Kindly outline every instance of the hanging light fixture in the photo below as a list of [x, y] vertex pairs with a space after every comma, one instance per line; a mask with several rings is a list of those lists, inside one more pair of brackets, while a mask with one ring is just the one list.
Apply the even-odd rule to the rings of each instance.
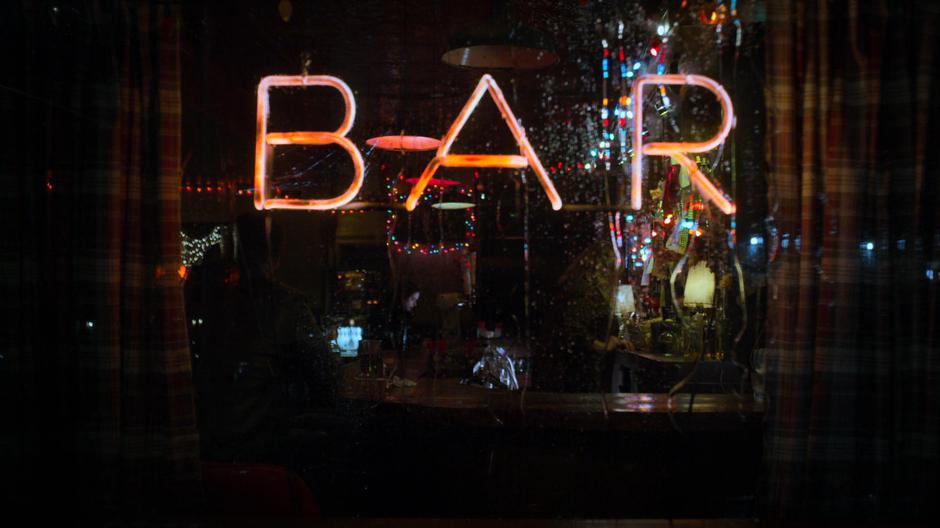
[[440, 144], [440, 140], [422, 136], [408, 136], [404, 134], [392, 136], [381, 136], [368, 139], [366, 143], [371, 146], [384, 150], [409, 152], [433, 150], [437, 149]]
[[463, 210], [473, 208], [477, 205], [470, 202], [440, 202], [438, 203], [431, 204], [431, 207], [435, 209], [446, 210]]
[[559, 56], [552, 48], [547, 37], [538, 31], [513, 20], [510, 14], [510, 0], [493, 0], [491, 20], [480, 26], [472, 27], [458, 34], [451, 40], [449, 48], [442, 56], [442, 61], [453, 66], [468, 68], [491, 70], [497, 69], [524, 70], [542, 69], [558, 62]]
[[[461, 185], [459, 181], [439, 178], [431, 178], [426, 185], [430, 186], [445, 187], [456, 186]], [[403, 180], [407, 183], [413, 185], [417, 183], [421, 178], [413, 177]]]
[[287, 24], [290, 20], [292, 15], [293, 8], [292, 4], [290, 0], [281, 0], [278, 5], [278, 12], [283, 21]]

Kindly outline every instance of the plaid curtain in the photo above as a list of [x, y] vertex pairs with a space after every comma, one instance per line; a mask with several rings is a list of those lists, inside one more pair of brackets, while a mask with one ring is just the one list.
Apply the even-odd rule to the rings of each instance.
[[940, 148], [940, 6], [930, 1], [773, 0], [768, 3], [767, 73], [769, 198], [777, 233], [777, 253], [771, 264], [769, 285], [764, 500], [772, 517], [919, 518], [937, 514], [940, 494], [938, 427], [940, 420], [940, 356], [938, 298], [940, 270], [940, 167], [933, 158]]
[[163, 3], [103, 1], [53, 3], [25, 1], [5, 6], [0, 26], [5, 64], [0, 73], [0, 102], [6, 133], [0, 147], [0, 166], [5, 184], [0, 190], [4, 217], [0, 281], [4, 320], [0, 356], [0, 403], [4, 416], [0, 432], [0, 482], [4, 500], [59, 509], [73, 514], [150, 513], [174, 511], [199, 502], [198, 445], [180, 267], [180, 61], [178, 8]]

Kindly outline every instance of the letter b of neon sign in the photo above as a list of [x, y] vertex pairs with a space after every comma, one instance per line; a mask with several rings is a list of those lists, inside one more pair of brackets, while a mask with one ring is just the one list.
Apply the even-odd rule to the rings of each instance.
[[[347, 84], [338, 78], [329, 76], [266, 76], [258, 85], [255, 182], [254, 204], [257, 209], [291, 209], [324, 210], [337, 208], [351, 201], [357, 194], [362, 186], [364, 174], [364, 164], [360, 153], [353, 143], [345, 137], [352, 126], [356, 110], [355, 98]], [[272, 163], [274, 145], [319, 145], [336, 144], [348, 152], [354, 166], [353, 181], [343, 193], [333, 198], [321, 199], [295, 199], [273, 198], [268, 196], [268, 178]], [[315, 131], [267, 132], [269, 111], [269, 89], [278, 86], [328, 86], [336, 89], [343, 97], [346, 109], [343, 122], [334, 132]]]
[[[704, 198], [715, 204], [720, 210], [729, 215], [735, 213], [735, 205], [723, 194], [719, 188], [702, 173], [695, 162], [685, 154], [705, 152], [714, 149], [724, 141], [732, 128], [734, 119], [732, 104], [730, 98], [722, 86], [712, 79], [703, 76], [670, 74], [672, 75], [649, 75], [639, 77], [634, 84], [632, 98], [636, 105], [634, 116], [631, 200], [633, 209], [640, 209], [642, 205], [642, 160], [644, 155], [667, 156], [671, 157], [689, 172], [691, 181]], [[642, 136], [643, 118], [642, 89], [646, 84], [691, 85], [699, 86], [709, 90], [715, 95], [721, 104], [723, 116], [721, 126], [717, 134], [708, 140], [700, 142], [652, 142], [644, 145]]]

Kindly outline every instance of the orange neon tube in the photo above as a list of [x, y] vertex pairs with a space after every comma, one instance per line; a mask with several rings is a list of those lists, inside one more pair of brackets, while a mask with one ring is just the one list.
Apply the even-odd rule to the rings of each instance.
[[[722, 193], [720, 189], [701, 172], [696, 163], [684, 154], [691, 152], [699, 153], [711, 150], [719, 146], [727, 137], [734, 123], [733, 105], [730, 98], [721, 85], [712, 79], [704, 76], [670, 74], [672, 75], [647, 75], [639, 77], [633, 85], [632, 98], [635, 103], [634, 116], [632, 171], [631, 180], [631, 204], [634, 209], [640, 209], [642, 205], [642, 159], [644, 155], [668, 156], [687, 169], [691, 180], [704, 198], [712, 202], [723, 212], [729, 215], [735, 213], [735, 205]], [[720, 102], [723, 116], [719, 131], [710, 139], [700, 142], [653, 142], [643, 145], [643, 118], [642, 90], [646, 84], [691, 85], [703, 87], [712, 92]]]
[[[429, 181], [439, 167], [520, 168], [531, 166], [548, 197], [554, 210], [562, 209], [562, 201], [525, 134], [524, 130], [518, 123], [502, 92], [490, 74], [484, 74], [478, 84], [446, 134], [442, 138], [435, 157], [428, 164], [417, 183], [413, 187], [404, 205], [408, 211], [414, 210]], [[518, 144], [521, 156], [514, 155], [450, 154], [450, 149], [462, 129], [486, 92], [490, 94]]]
[[[319, 210], [335, 209], [350, 202], [358, 193], [362, 186], [364, 175], [364, 163], [359, 151], [353, 143], [345, 137], [351, 128], [355, 119], [356, 107], [355, 99], [348, 85], [339, 78], [328, 76], [269, 76], [262, 78], [258, 86], [254, 204], [257, 209], [286, 209]], [[319, 145], [336, 144], [348, 152], [354, 166], [353, 181], [343, 193], [336, 197], [324, 199], [281, 199], [268, 197], [267, 181], [272, 162], [274, 145]], [[329, 86], [339, 91], [343, 98], [346, 107], [343, 121], [334, 132], [316, 131], [267, 132], [267, 127], [270, 109], [269, 98], [270, 88], [279, 86]]]
[[528, 161], [525, 157], [516, 155], [462, 155], [450, 154], [441, 160], [442, 167], [467, 167], [490, 168], [525, 168], [529, 165]]

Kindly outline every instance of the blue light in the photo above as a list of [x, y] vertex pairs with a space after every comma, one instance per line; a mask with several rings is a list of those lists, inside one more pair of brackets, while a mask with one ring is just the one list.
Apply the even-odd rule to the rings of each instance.
[[633, 66], [633, 70], [639, 70], [641, 67], [641, 63], [639, 62], [635, 62]]
[[870, 251], [874, 249], [874, 247], [875, 247], [873, 242], [870, 241], [864, 244], [865, 249], [869, 250]]
[[627, 219], [628, 222], [632, 222], [634, 220], [634, 216], [632, 215], [627, 215], [626, 219]]
[[761, 237], [756, 236], [752, 236], [750, 239], [750, 245], [757, 245], [762, 243], [763, 241]]
[[658, 64], [657, 67], [657, 74], [662, 75], [665, 73], [665, 65], [663, 64]]

